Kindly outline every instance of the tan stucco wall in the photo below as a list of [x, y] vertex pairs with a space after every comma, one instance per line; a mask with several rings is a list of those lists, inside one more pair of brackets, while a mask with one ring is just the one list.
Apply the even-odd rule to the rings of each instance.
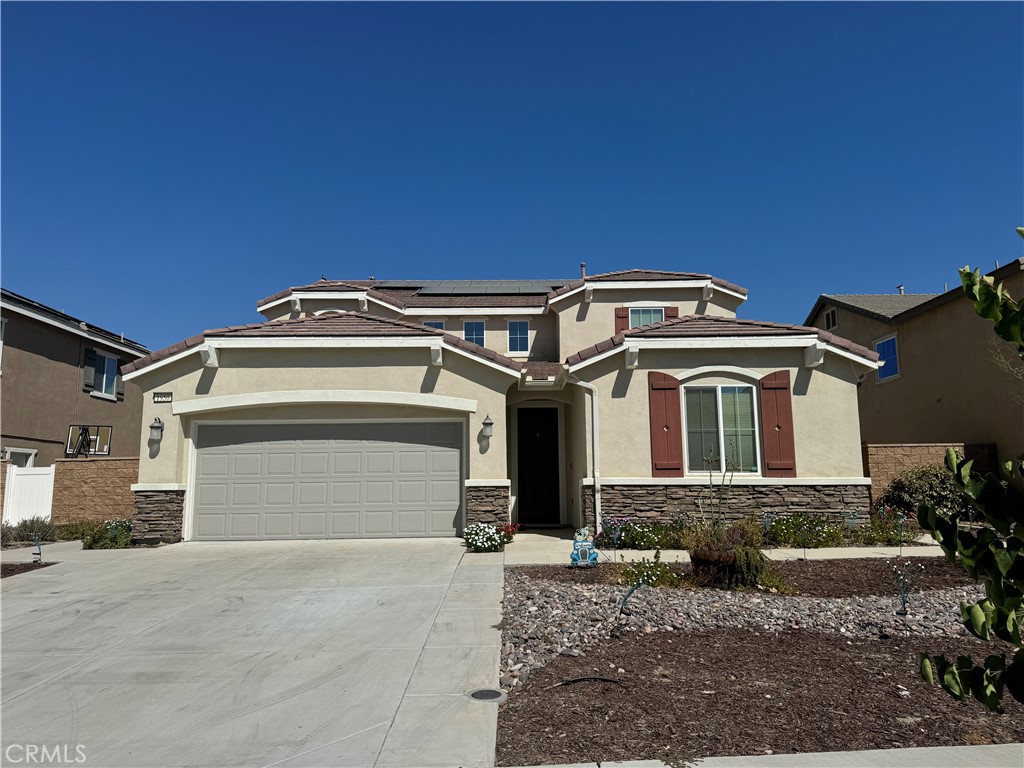
[[35, 466], [48, 466], [64, 456], [70, 426], [84, 424], [112, 427], [110, 457], [132, 457], [137, 455], [142, 395], [137, 385], [126, 381], [124, 401], [113, 401], [93, 396], [82, 389], [84, 353], [89, 347], [128, 362], [136, 357], [14, 312], [6, 312], [2, 315], [7, 321], [4, 333], [0, 406], [2, 414], [2, 446], [37, 450]]
[[[823, 366], [812, 369], [802, 368], [802, 352], [798, 350], [709, 350], [641, 351], [638, 369], [622, 370], [622, 357], [617, 355], [579, 371], [578, 376], [593, 383], [599, 389], [601, 477], [651, 477], [649, 418], [648, 371], [659, 371], [678, 377], [691, 370], [708, 366], [728, 366], [745, 368], [754, 372], [758, 378], [778, 370], [789, 370], [793, 387], [794, 430], [798, 477], [834, 477], [859, 478], [863, 476], [856, 394], [857, 373], [849, 360], [827, 353]], [[684, 381], [683, 386], [719, 383], [757, 384], [754, 380], [726, 373], [709, 373], [702, 377]]]
[[[872, 348], [873, 342], [896, 331], [900, 373], [899, 378], [879, 382], [874, 372], [866, 377], [860, 389], [861, 432], [865, 443], [995, 443], [1000, 457], [1006, 459], [1024, 451], [1024, 385], [1003, 372], [992, 362], [993, 344], [998, 344], [1012, 360], [1016, 353], [1011, 345], [997, 339], [990, 321], [977, 316], [970, 301], [962, 295], [952, 300], [892, 326], [845, 310], [839, 309], [837, 333]], [[1005, 281], [1005, 287], [1014, 298], [1024, 297], [1024, 272], [1018, 272]], [[814, 321], [820, 326], [824, 319], [820, 316]]]
[[[442, 367], [430, 366], [428, 349], [284, 349], [262, 350], [220, 349], [220, 369], [203, 369], [196, 354], [137, 378], [145, 393], [139, 483], [185, 483], [187, 478], [187, 436], [193, 420], [257, 420], [294, 419], [301, 420], [403, 418], [465, 418], [469, 429], [469, 479], [502, 479], [507, 477], [506, 454], [505, 393], [513, 377], [445, 349]], [[477, 400], [477, 412], [472, 414], [432, 408], [345, 404], [250, 407], [177, 417], [172, 414], [172, 405], [152, 403], [152, 391], [171, 392], [175, 403], [211, 397], [275, 391], [352, 390], [431, 394]], [[166, 425], [158, 451], [152, 452], [148, 444], [148, 425], [158, 416]], [[480, 423], [487, 413], [495, 420], [494, 433], [488, 442], [479, 439]]]
[[560, 350], [558, 359], [563, 360], [573, 354], [615, 335], [615, 309], [624, 306], [652, 306], [677, 307], [680, 315], [699, 314], [734, 317], [741, 300], [717, 291], [710, 301], [701, 300], [701, 289], [595, 289], [591, 303], [585, 303], [583, 291], [566, 299], [552, 303], [551, 308], [557, 313]]

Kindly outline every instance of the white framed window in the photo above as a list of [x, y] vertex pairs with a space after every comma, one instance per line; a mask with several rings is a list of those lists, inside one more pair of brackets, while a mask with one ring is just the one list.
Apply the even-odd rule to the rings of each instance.
[[664, 321], [664, 307], [631, 307], [629, 310], [629, 327], [634, 328]]
[[508, 351], [511, 353], [527, 353], [529, 350], [529, 322], [520, 320], [508, 321]]
[[838, 326], [838, 322], [837, 309], [833, 307], [825, 311], [824, 318], [825, 330], [830, 331]]
[[9, 461], [15, 466], [20, 467], [31, 467], [35, 466], [35, 459], [37, 454], [37, 450], [24, 448], [10, 447], [3, 447], [3, 457]]
[[2, 373], [2, 360], [4, 340], [5, 331], [7, 322], [7, 318], [0, 318], [0, 373]]
[[117, 390], [119, 362], [117, 358], [95, 350], [93, 367], [95, 372], [91, 394], [97, 397], [114, 400], [117, 396]]
[[898, 357], [898, 353], [897, 336], [894, 334], [879, 340], [874, 343], [874, 350], [878, 353], [881, 366], [876, 373], [878, 382], [889, 380], [899, 376], [900, 372]]
[[66, 449], [66, 455], [109, 455], [112, 435], [112, 427], [95, 425], [70, 425]]
[[428, 327], [441, 330], [443, 331], [445, 328], [445, 323], [442, 319], [437, 321], [424, 321], [423, 324]]
[[484, 334], [485, 324], [483, 321], [464, 321], [464, 340], [483, 346], [485, 338]]
[[754, 387], [746, 385], [684, 386], [684, 428], [686, 436], [687, 468], [690, 472], [731, 470], [737, 473], [755, 474], [760, 471], [760, 453]]

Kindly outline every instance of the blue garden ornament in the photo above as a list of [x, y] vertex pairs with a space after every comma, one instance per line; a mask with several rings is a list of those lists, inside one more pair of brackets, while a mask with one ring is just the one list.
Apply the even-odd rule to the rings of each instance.
[[594, 547], [592, 534], [591, 536], [587, 527], [584, 527], [577, 530], [574, 536], [573, 549], [570, 555], [571, 566], [588, 565], [597, 565], [599, 557], [598, 551]]

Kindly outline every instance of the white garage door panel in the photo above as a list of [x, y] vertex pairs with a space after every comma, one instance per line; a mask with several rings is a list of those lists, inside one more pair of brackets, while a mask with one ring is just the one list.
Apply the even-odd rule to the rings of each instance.
[[198, 435], [193, 530], [196, 539], [313, 538], [415, 536], [453, 536], [459, 521], [461, 498], [461, 425], [454, 423], [362, 424], [201, 425]]

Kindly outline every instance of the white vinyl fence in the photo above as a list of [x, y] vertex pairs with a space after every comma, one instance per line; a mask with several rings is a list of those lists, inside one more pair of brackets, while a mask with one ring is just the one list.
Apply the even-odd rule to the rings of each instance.
[[25, 519], [36, 517], [51, 518], [51, 509], [54, 481], [54, 467], [19, 467], [8, 464], [3, 505], [3, 522], [14, 525]]

